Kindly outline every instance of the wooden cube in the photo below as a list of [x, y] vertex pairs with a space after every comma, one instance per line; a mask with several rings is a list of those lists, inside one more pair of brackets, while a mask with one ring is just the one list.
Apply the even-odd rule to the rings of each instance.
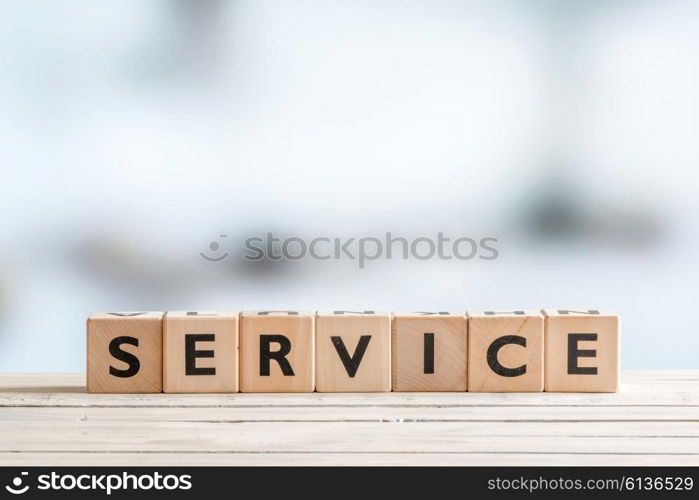
[[464, 312], [408, 312], [406, 313], [394, 313], [392, 317], [392, 387], [394, 391], [465, 391], [467, 387], [467, 320]]
[[544, 309], [546, 328], [546, 375], [545, 390], [553, 392], [617, 392], [619, 383], [619, 346], [620, 340], [619, 319], [616, 313], [610, 310], [570, 310]]
[[328, 311], [316, 313], [316, 373], [317, 379], [316, 388], [318, 392], [388, 392], [391, 388], [391, 358], [390, 351], [391, 337], [390, 316], [388, 312], [365, 311]]
[[314, 348], [314, 313], [309, 311], [245, 311], [241, 314], [240, 325], [240, 334], [241, 392], [313, 392], [315, 385]]
[[544, 385], [544, 316], [537, 310], [519, 310], [517, 311], [469, 311], [468, 386], [469, 392], [536, 392], [543, 391]]
[[163, 393], [229, 393], [238, 391], [238, 312], [220, 311], [168, 311], [163, 320]]
[[91, 393], [158, 393], [162, 391], [162, 312], [104, 312], [91, 314], [87, 321], [87, 391]]

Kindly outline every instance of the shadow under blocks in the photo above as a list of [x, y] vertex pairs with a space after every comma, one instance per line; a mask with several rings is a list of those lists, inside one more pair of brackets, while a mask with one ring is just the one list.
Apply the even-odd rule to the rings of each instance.
[[618, 392], [620, 335], [618, 314], [610, 310], [593, 309], [581, 310], [546, 309], [542, 310], [399, 312], [377, 311], [230, 311], [108, 312], [92, 313], [87, 320], [87, 391], [91, 393], [204, 393], [417, 392]]

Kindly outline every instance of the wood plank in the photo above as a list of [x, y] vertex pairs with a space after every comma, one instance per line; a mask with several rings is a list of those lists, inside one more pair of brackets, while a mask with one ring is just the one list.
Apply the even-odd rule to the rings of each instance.
[[170, 408], [134, 407], [122, 408], [115, 412], [113, 408], [35, 407], [11, 407], [2, 409], [3, 422], [7, 424], [33, 422], [46, 425], [67, 422], [89, 421], [94, 422], [207, 422], [217, 423], [274, 422], [385, 422], [389, 423], [412, 422], [532, 422], [540, 423], [561, 422], [577, 423], [594, 422], [620, 422], [624, 423], [643, 422], [678, 422], [699, 423], [699, 407], [691, 407], [682, 411], [680, 415], [675, 407], [591, 407], [583, 410], [567, 406], [542, 408], [529, 406], [510, 408], [484, 406], [468, 407], [412, 407], [372, 406], [353, 412], [346, 406], [322, 406], [277, 408], [273, 407], [205, 408], [176, 407]]
[[139, 464], [144, 465], [241, 465], [329, 464], [342, 465], [514, 465], [523, 464], [660, 465], [699, 464], [699, 371], [693, 370], [623, 372], [620, 394], [483, 394], [461, 393], [311, 394], [153, 394], [91, 395], [84, 392], [84, 375], [13, 374], [0, 376], [0, 464], [13, 465]]
[[646, 393], [609, 395], [598, 394], [586, 396], [575, 394], [543, 395], [511, 394], [506, 397], [493, 394], [460, 394], [454, 398], [430, 393], [417, 394], [407, 393], [389, 393], [376, 398], [366, 394], [336, 398], [334, 394], [317, 395], [313, 394], [303, 395], [246, 395], [130, 395], [124, 398], [117, 395], [91, 395], [85, 398], [78, 394], [0, 394], [0, 407], [69, 407], [92, 408], [154, 407], [165, 408], [235, 408], [274, 407], [278, 408], [329, 407], [358, 409], [378, 406], [410, 408], [440, 407], [455, 408], [489, 407], [508, 408], [535, 407], [577, 407], [581, 408], [596, 407], [663, 407], [686, 408], [699, 407], [699, 394], [688, 392], [667, 390], [652, 394]]
[[86, 394], [82, 388], [60, 387], [41, 387], [54, 392], [26, 392], [0, 387], [0, 407], [23, 406], [64, 406], [97, 407], [149, 406], [160, 407], [214, 407], [275, 406], [279, 407], [298, 406], [349, 406], [358, 408], [380, 405], [405, 406], [556, 406], [699, 406], [699, 383], [692, 381], [681, 382], [630, 384], [622, 385], [622, 392], [615, 394], [561, 394], [549, 393], [527, 394], [424, 393], [308, 394], [102, 394]]
[[87, 465], [108, 466], [190, 466], [194, 463], [198, 466], [256, 466], [303, 466], [308, 465], [341, 466], [363, 465], [372, 466], [518, 466], [525, 464], [529, 466], [544, 466], [554, 464], [562, 466], [590, 465], [595, 466], [613, 465], [645, 466], [699, 465], [699, 457], [695, 455], [630, 454], [558, 453], [419, 453], [276, 453], [150, 453], [114, 452], [76, 453], [63, 451], [54, 453], [31, 452], [15, 453], [0, 452], [0, 465], [25, 466], [83, 466]]
[[92, 423], [88, 421], [77, 425], [38, 426], [34, 423], [18, 424], [0, 429], [0, 451], [140, 451], [159, 452], [178, 451], [201, 452], [368, 452], [500, 452], [538, 453], [547, 452], [574, 453], [636, 453], [699, 454], [699, 435], [696, 424], [671, 424], [673, 434], [667, 424], [642, 423], [632, 427], [624, 423], [559, 424], [515, 423], [414, 423], [332, 422], [244, 423], [240, 424], [197, 422], [180, 422]]

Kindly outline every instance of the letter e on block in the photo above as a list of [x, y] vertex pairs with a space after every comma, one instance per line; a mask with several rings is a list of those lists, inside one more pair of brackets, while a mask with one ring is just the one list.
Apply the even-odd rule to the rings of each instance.
[[229, 393], [238, 391], [238, 313], [227, 311], [169, 311], [165, 316], [163, 326], [163, 393]]
[[104, 312], [91, 314], [87, 321], [87, 391], [91, 393], [158, 393], [162, 391], [162, 312]]
[[615, 311], [594, 309], [578, 310], [547, 309], [543, 311], [546, 323], [546, 375], [545, 390], [552, 392], [617, 392], [619, 383], [619, 345], [620, 341], [619, 318]]

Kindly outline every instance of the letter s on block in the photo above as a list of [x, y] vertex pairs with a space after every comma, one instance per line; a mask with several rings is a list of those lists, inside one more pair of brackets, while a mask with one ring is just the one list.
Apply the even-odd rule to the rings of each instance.
[[129, 368], [125, 369], [117, 369], [110, 365], [109, 370], [110, 375], [117, 377], [124, 378], [132, 377], [138, 373], [140, 369], [140, 361], [135, 355], [127, 351], [121, 350], [121, 345], [126, 344], [132, 345], [138, 347], [139, 341], [137, 338], [128, 336], [120, 336], [112, 339], [109, 345], [109, 352], [114, 358], [127, 364]]

